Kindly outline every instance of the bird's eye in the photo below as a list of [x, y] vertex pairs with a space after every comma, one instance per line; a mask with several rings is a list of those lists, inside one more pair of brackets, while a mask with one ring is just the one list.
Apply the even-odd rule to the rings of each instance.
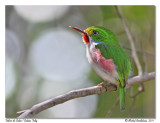
[[98, 33], [98, 32], [94, 30], [93, 33], [93, 35], [97, 35]]

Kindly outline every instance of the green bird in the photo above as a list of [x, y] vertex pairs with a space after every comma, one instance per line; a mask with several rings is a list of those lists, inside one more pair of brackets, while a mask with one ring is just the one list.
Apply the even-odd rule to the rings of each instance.
[[84, 42], [86, 45], [87, 53], [87, 57], [89, 62], [98, 75], [104, 79], [104, 81], [106, 81], [117, 86], [119, 86], [120, 90], [120, 107], [121, 111], [125, 109], [125, 89], [126, 81], [129, 75], [131, 67], [131, 64], [129, 58], [123, 48], [121, 47], [115, 34], [109, 30], [102, 27], [94, 26], [88, 28], [84, 30], [77, 28], [78, 27], [68, 26], [82, 33], [83, 35], [82, 37]]

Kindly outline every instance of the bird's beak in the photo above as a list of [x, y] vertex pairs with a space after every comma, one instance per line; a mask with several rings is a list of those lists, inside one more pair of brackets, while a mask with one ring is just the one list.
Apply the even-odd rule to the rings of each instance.
[[83, 30], [79, 28], [71, 26], [68, 26], [71, 28], [77, 31], [82, 33], [83, 34], [82, 38], [85, 43], [85, 44], [89, 44], [90, 40], [89, 41], [89, 37], [85, 30]]
[[83, 30], [79, 28], [71, 26], [68, 26], [71, 28], [77, 31], [83, 33], [81, 34], [87, 35], [87, 33]]

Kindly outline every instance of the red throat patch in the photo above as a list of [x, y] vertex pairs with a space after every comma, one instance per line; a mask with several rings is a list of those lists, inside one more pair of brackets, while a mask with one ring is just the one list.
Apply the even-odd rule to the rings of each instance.
[[89, 44], [89, 37], [88, 36], [84, 34], [82, 38], [83, 38], [83, 41], [87, 44]]

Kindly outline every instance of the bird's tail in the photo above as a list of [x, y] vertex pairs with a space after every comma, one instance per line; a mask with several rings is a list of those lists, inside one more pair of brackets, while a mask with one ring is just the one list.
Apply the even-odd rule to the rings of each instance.
[[120, 110], [123, 111], [125, 110], [125, 87], [120, 87]]

